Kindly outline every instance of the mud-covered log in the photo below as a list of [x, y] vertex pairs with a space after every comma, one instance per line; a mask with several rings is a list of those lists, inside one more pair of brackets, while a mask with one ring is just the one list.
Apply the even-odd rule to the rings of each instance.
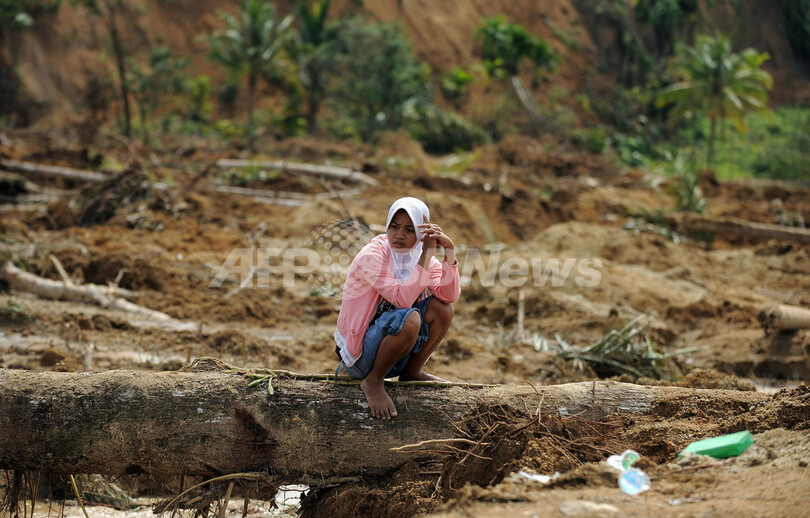
[[806, 329], [810, 329], [810, 309], [801, 307], [782, 304], [778, 304], [765, 307], [759, 311], [758, 319], [762, 327], [766, 329], [793, 330]]
[[643, 386], [616, 382], [588, 382], [549, 386], [514, 385], [485, 387], [392, 385], [388, 387], [400, 414], [391, 422], [372, 419], [359, 386], [281, 377], [274, 380], [272, 395], [265, 384], [249, 387], [250, 377], [226, 372], [165, 372], [109, 371], [101, 373], [59, 373], [0, 369], [0, 469], [33, 470], [61, 473], [99, 473], [103, 474], [146, 473], [165, 475], [187, 474], [212, 476], [235, 472], [268, 471], [282, 483], [354, 475], [374, 476], [397, 468], [416, 455], [391, 452], [392, 448], [424, 441], [455, 437], [453, 422], [492, 405], [508, 405], [530, 414], [571, 416], [577, 414], [592, 420], [617, 412], [644, 413], [664, 399], [687, 396], [703, 399], [708, 406], [730, 401], [751, 403], [766, 398], [758, 393]]
[[683, 230], [710, 232], [723, 235], [736, 235], [764, 239], [788, 240], [803, 243], [810, 243], [810, 229], [793, 227], [732, 219], [712, 219], [705, 217], [691, 214], [687, 214], [680, 217], [677, 221], [678, 227]]
[[107, 180], [109, 177], [103, 174], [85, 170], [81, 170], [64, 167], [41, 164], [4, 159], [0, 159], [0, 167], [13, 171], [27, 174], [51, 177], [60, 177], [71, 181], [86, 182], [99, 182]]
[[253, 197], [257, 202], [264, 203], [270, 203], [284, 206], [299, 207], [311, 202], [324, 199], [343, 198], [350, 198], [360, 193], [362, 188], [348, 189], [332, 192], [309, 194], [286, 191], [274, 191], [263, 189], [258, 189], [221, 185], [216, 185], [203, 188], [207, 192], [233, 194]]
[[288, 172], [339, 180], [370, 185], [376, 185], [377, 181], [364, 173], [347, 168], [341, 167], [283, 161], [257, 160], [225, 159], [221, 159], [217, 161], [217, 166], [224, 169], [231, 168], [247, 168], [260, 167], [270, 169], [277, 169]]

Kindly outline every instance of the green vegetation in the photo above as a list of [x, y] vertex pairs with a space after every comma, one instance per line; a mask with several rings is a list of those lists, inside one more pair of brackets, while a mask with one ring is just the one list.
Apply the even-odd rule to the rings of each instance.
[[135, 101], [138, 108], [143, 139], [145, 143], [149, 143], [149, 120], [161, 99], [167, 94], [175, 94], [185, 91], [186, 85], [186, 77], [181, 71], [189, 65], [190, 58], [172, 58], [170, 49], [166, 47], [156, 47], [151, 49], [148, 68], [142, 68], [137, 66], [129, 60], [127, 64], [129, 89]]
[[529, 62], [534, 65], [533, 71], [536, 83], [542, 69], [552, 70], [560, 59], [544, 39], [532, 37], [522, 26], [508, 21], [502, 16], [484, 19], [474, 35], [487, 70], [493, 78], [509, 78], [522, 104], [534, 116], [539, 116], [539, 110], [532, 96], [525, 87], [519, 75], [522, 62]]
[[317, 118], [318, 114], [327, 94], [329, 75], [335, 71], [335, 62], [331, 45], [335, 39], [336, 31], [334, 26], [327, 26], [326, 21], [330, 5], [330, 0], [324, 0], [322, 4], [315, 3], [310, 10], [304, 2], [296, 2], [294, 7], [300, 26], [292, 48], [292, 55], [298, 64], [300, 82], [303, 88], [307, 104], [306, 119], [307, 131], [312, 132], [317, 128]]
[[675, 187], [676, 209], [680, 211], [702, 213], [705, 209], [707, 205], [707, 200], [703, 197], [702, 192], [699, 186], [700, 178], [699, 174], [694, 166], [694, 162], [687, 156], [687, 153], [681, 150], [669, 161], [671, 172], [675, 177], [676, 181]]
[[463, 150], [468, 150], [487, 141], [487, 136], [484, 130], [452, 112], [445, 112], [432, 105], [423, 104], [407, 106], [404, 115], [404, 124], [414, 138], [421, 143], [425, 151], [429, 153], [448, 153]]
[[[669, 175], [679, 210], [700, 211], [706, 205], [697, 185], [700, 171], [709, 167], [720, 179], [745, 176], [805, 180], [810, 176], [810, 146], [805, 128], [810, 127], [810, 108], [797, 106], [768, 112], [768, 94], [772, 79], [762, 68], [769, 56], [754, 49], [735, 51], [729, 36], [694, 36], [712, 26], [711, 9], [698, 9], [698, 0], [598, 0], [592, 3], [594, 17], [616, 29], [621, 69], [609, 71], [620, 79], [616, 84], [600, 84], [571, 93], [564, 85], [550, 85], [541, 97], [537, 93], [544, 71], [552, 70], [561, 59], [548, 43], [502, 15], [482, 19], [472, 35], [482, 62], [436, 74], [413, 53], [401, 16], [396, 23], [379, 23], [362, 17], [362, 2], [355, 2], [344, 17], [335, 17], [330, 0], [292, 2], [293, 15], [277, 17], [273, 1], [243, 0], [234, 14], [220, 14], [225, 30], [199, 36], [208, 43], [209, 58], [224, 67], [226, 80], [215, 83], [209, 76], [185, 77], [188, 57], [173, 57], [167, 48], [153, 48], [150, 55], [130, 55], [119, 28], [127, 17], [143, 14], [144, 7], [128, 0], [70, 0], [71, 4], [87, 7], [107, 35], [107, 56], [114, 67], [116, 105], [122, 107], [123, 134], [129, 135], [134, 124], [146, 143], [160, 130], [230, 139], [245, 137], [251, 147], [258, 125], [264, 124], [263, 135], [280, 138], [312, 133], [373, 143], [380, 131], [407, 130], [429, 153], [445, 153], [471, 148], [516, 132], [550, 135], [584, 152], [602, 153], [632, 167], [662, 171]], [[797, 56], [810, 57], [810, 0], [781, 0], [786, 27]], [[59, 8], [60, 0], [0, 0], [0, 31], [29, 25], [42, 10]], [[7, 114], [19, 96], [20, 81], [13, 63], [0, 69], [0, 110]], [[581, 45], [582, 25], [558, 27], [549, 19], [546, 25], [572, 55]], [[256, 98], [262, 82], [283, 99], [259, 106]], [[433, 102], [438, 90], [454, 111], [442, 111]], [[471, 84], [481, 81], [474, 93], [486, 92], [486, 97], [470, 103]], [[135, 119], [130, 112], [130, 102], [138, 108]], [[105, 84], [97, 91], [113, 91]], [[6, 114], [5, 124], [15, 124]], [[237, 108], [247, 113], [238, 118]]]
[[238, 18], [224, 11], [219, 16], [227, 24], [228, 29], [203, 37], [209, 45], [209, 59], [224, 66], [235, 82], [247, 76], [247, 133], [249, 140], [253, 135], [253, 121], [256, 86], [258, 82], [268, 71], [274, 59], [283, 49], [291, 35], [289, 29], [294, 17], [289, 15], [280, 20], [276, 19], [274, 4], [258, 0], [244, 0], [240, 5]]
[[[810, 107], [796, 106], [786, 106], [769, 113], [755, 113], [747, 116], [747, 131], [741, 134], [733, 127], [727, 128], [726, 137], [718, 144], [712, 168], [720, 179], [742, 178], [754, 176], [790, 180], [806, 180], [810, 179], [810, 138], [806, 129], [810, 123]], [[710, 123], [709, 119], [702, 119], [697, 126], [697, 142], [698, 146], [708, 138]]]
[[738, 54], [733, 52], [729, 40], [720, 34], [714, 37], [699, 37], [694, 47], [682, 46], [678, 49], [673, 67], [679, 81], [663, 89], [657, 101], [659, 107], [671, 105], [670, 117], [678, 122], [683, 120], [697, 122], [701, 116], [709, 117], [710, 125], [706, 162], [710, 167], [713, 163], [717, 122], [728, 118], [740, 132], [746, 130], [746, 115], [750, 112], [767, 110], [767, 91], [771, 88], [772, 80], [769, 74], [760, 68], [769, 56], [749, 48]]
[[600, 128], [583, 128], [575, 130], [572, 134], [572, 141], [575, 147], [588, 151], [592, 153], [601, 154], [605, 149], [607, 137], [604, 131]]
[[39, 12], [58, 9], [62, 0], [0, 0], [0, 35], [5, 29], [28, 27], [34, 23], [34, 18]]
[[338, 76], [330, 96], [329, 103], [332, 113], [345, 121], [345, 131], [367, 142], [379, 131], [397, 129], [403, 126], [403, 110], [407, 104], [426, 104], [432, 100], [433, 92], [428, 65], [417, 60], [400, 25], [388, 23], [376, 23], [356, 17], [341, 25], [336, 37]]
[[188, 80], [185, 89], [188, 93], [189, 97], [188, 116], [191, 121], [197, 123], [206, 123], [210, 122], [213, 109], [211, 101], [211, 97], [213, 93], [213, 83], [210, 77], [205, 75], [201, 75]]
[[449, 100], [453, 102], [456, 108], [460, 108], [468, 90], [469, 85], [474, 82], [474, 76], [461, 67], [454, 67], [451, 71], [442, 75], [440, 84], [443, 95]]
[[[810, 131], [810, 108], [791, 108], [787, 107], [777, 110], [773, 118], [753, 118], [752, 129], [746, 143], [755, 150], [755, 158], [751, 166], [751, 171], [755, 176], [791, 180], [810, 180]], [[752, 154], [751, 150], [747, 150], [747, 154]]]
[[552, 69], [559, 59], [545, 40], [531, 36], [523, 27], [512, 22], [507, 22], [503, 15], [484, 19], [476, 32], [476, 39], [479, 45], [482, 57], [490, 74], [496, 77], [510, 77], [519, 74], [521, 63], [525, 60], [529, 60], [537, 66]]

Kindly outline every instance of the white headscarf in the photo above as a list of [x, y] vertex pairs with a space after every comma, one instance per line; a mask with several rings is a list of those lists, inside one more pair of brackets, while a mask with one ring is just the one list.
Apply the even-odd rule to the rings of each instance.
[[388, 244], [391, 254], [394, 275], [401, 284], [411, 275], [421, 255], [423, 246], [421, 241], [422, 233], [418, 226], [425, 222], [423, 216], [429, 219], [430, 217], [429, 209], [423, 201], [413, 197], [404, 197], [395, 201], [389, 209], [386, 225], [386, 232], [395, 214], [400, 210], [405, 210], [411, 219], [416, 233], [417, 239], [415, 246], [409, 250], [404, 252], [398, 252], [392, 248], [390, 242]]

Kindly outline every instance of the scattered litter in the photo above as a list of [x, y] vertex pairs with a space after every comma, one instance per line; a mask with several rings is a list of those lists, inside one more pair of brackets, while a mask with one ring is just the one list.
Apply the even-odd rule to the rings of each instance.
[[529, 472], [522, 469], [517, 472], [517, 476], [530, 481], [537, 482], [544, 484], [548, 483], [559, 476], [559, 472], [555, 472], [552, 476], [546, 475], [542, 475]]
[[651, 488], [651, 482], [649, 476], [643, 471], [637, 468], [631, 468], [624, 471], [619, 477], [618, 483], [623, 492], [630, 495], [635, 495]]
[[607, 459], [607, 463], [614, 468], [622, 472], [619, 476], [618, 483], [623, 492], [630, 495], [635, 495], [651, 488], [651, 482], [649, 476], [643, 471], [637, 468], [632, 468], [633, 464], [642, 456], [633, 450], [627, 450], [620, 455], [612, 455]]
[[746, 430], [741, 432], [717, 437], [700, 440], [692, 443], [683, 450], [679, 455], [681, 458], [690, 453], [694, 454], [707, 455], [716, 458], [725, 458], [739, 455], [747, 449], [754, 442], [750, 432]]
[[607, 463], [613, 467], [621, 471], [628, 469], [642, 456], [633, 450], [627, 450], [620, 455], [612, 455], [607, 458]]

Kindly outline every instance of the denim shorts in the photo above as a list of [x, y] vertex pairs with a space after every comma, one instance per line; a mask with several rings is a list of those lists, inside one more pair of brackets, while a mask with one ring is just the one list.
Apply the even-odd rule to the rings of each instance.
[[343, 366], [351, 376], [357, 379], [364, 379], [372, 368], [381, 342], [387, 335], [399, 335], [407, 319], [413, 311], [419, 311], [421, 320], [421, 327], [415, 345], [407, 355], [395, 363], [385, 376], [387, 378], [397, 377], [403, 372], [412, 355], [420, 351], [429, 335], [429, 325], [425, 323], [424, 314], [433, 297], [432, 295], [415, 303], [411, 308], [391, 310], [381, 314], [376, 320], [371, 323], [364, 336], [362, 354], [351, 367]]

